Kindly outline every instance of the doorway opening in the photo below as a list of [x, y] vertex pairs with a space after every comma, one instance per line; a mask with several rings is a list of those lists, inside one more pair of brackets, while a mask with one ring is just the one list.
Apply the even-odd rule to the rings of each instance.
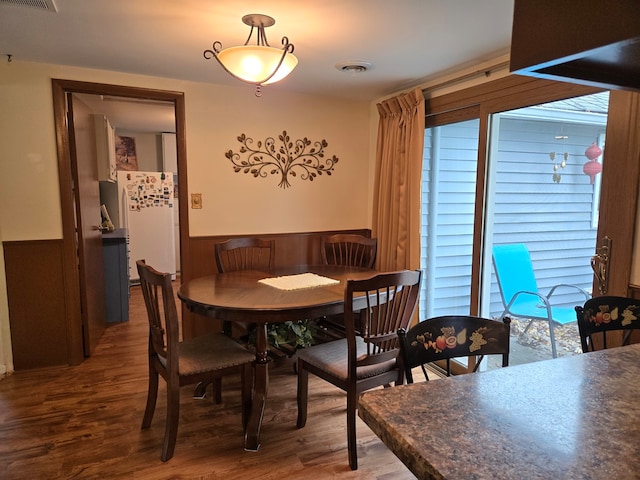
[[100, 95], [74, 94], [73, 99], [85, 103], [92, 112], [95, 127], [102, 226], [106, 320], [106, 325], [129, 320], [129, 286], [139, 283], [135, 261], [142, 258], [159, 270], [171, 273], [173, 279], [180, 270], [179, 255], [178, 179], [175, 110], [171, 102]]
[[[115, 99], [112, 103], [163, 104], [169, 105], [173, 112], [174, 122], [178, 203], [177, 216], [179, 226], [179, 253], [177, 257], [181, 272], [185, 271], [184, 252], [188, 227], [188, 218], [186, 212], [186, 202], [181, 202], [179, 197], [187, 191], [186, 178], [184, 96], [181, 92], [175, 92], [54, 79], [52, 82], [59, 165], [63, 232], [65, 295], [69, 307], [68, 326], [68, 339], [70, 364], [81, 363], [84, 357], [91, 354], [91, 349], [99, 340], [89, 327], [91, 320], [87, 317], [89, 309], [83, 307], [86, 303], [83, 297], [88, 291], [79, 272], [95, 259], [82, 256], [82, 249], [77, 246], [82, 244], [82, 233], [92, 230], [89, 225], [78, 225], [77, 205], [80, 203], [79, 194], [87, 182], [98, 186], [98, 179], [79, 177], [74, 161], [75, 149], [74, 133], [71, 128], [67, 128], [67, 115], [70, 114], [69, 125], [73, 127], [73, 112], [71, 108], [73, 98], [86, 95], [95, 96], [95, 100], [102, 102], [109, 97]], [[86, 111], [93, 113], [90, 108]]]

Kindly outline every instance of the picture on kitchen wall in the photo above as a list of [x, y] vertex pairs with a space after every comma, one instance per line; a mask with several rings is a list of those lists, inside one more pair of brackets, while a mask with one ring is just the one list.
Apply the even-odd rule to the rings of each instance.
[[115, 135], [116, 164], [116, 170], [137, 171], [138, 169], [138, 165], [136, 151], [135, 138], [133, 137]]

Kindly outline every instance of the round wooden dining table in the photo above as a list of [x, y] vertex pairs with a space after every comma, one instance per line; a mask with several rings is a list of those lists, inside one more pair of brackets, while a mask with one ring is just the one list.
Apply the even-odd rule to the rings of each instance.
[[[237, 321], [255, 324], [257, 332], [256, 339], [256, 354], [253, 403], [245, 434], [245, 450], [257, 451], [260, 445], [259, 438], [268, 388], [268, 362], [267, 324], [272, 323], [316, 318], [343, 313], [344, 309], [344, 287], [347, 279], [363, 279], [374, 275], [376, 271], [352, 267], [321, 265], [281, 269], [274, 273], [250, 270], [223, 273], [197, 278], [187, 281], [180, 286], [177, 295], [190, 311], [207, 317], [225, 321]], [[313, 273], [319, 276], [339, 281], [335, 284], [289, 290], [277, 288], [260, 282], [262, 279], [299, 274], [301, 273]], [[359, 307], [357, 298], [354, 302], [354, 308]]]

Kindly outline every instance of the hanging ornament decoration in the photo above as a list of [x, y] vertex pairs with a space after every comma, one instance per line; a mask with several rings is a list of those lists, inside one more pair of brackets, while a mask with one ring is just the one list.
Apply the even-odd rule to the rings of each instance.
[[583, 166], [583, 172], [590, 177], [590, 183], [594, 185], [595, 176], [602, 172], [602, 165], [596, 159], [602, 154], [602, 150], [598, 146], [595, 141], [585, 150], [585, 156], [589, 159]]
[[560, 171], [566, 167], [569, 154], [565, 151], [562, 155], [562, 159], [558, 164], [556, 161], [556, 152], [549, 152], [549, 156], [552, 162], [554, 162], [553, 167], [553, 179], [554, 183], [560, 183], [562, 177]]
[[[553, 163], [553, 174], [552, 178], [554, 183], [560, 183], [562, 178], [561, 171], [563, 171], [567, 164], [569, 154], [566, 152], [560, 155], [554, 151], [549, 153], [549, 157]], [[561, 141], [564, 146], [564, 141], [569, 138], [566, 134], [562, 133], [561, 134], [555, 135], [554, 138], [557, 141]], [[560, 159], [559, 163], [556, 159]]]

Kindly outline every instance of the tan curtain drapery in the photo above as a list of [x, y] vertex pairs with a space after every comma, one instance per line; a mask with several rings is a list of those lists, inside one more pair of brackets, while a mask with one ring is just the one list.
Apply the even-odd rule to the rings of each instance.
[[420, 268], [420, 228], [421, 176], [425, 126], [424, 97], [420, 88], [410, 92], [388, 99], [378, 104], [379, 120], [377, 145], [372, 234], [378, 239], [377, 269], [381, 271], [389, 271]]

